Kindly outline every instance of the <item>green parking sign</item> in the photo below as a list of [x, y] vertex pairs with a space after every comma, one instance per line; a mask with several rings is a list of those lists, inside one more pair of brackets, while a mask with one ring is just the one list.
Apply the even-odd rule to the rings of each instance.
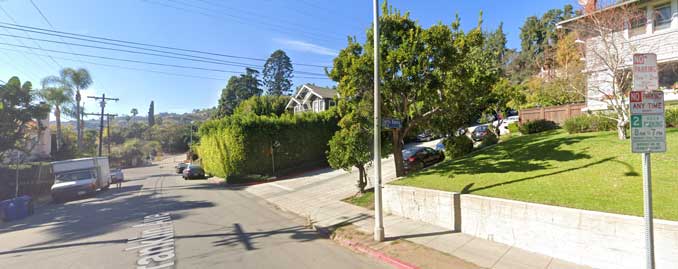
[[631, 118], [631, 126], [635, 128], [636, 127], [642, 127], [642, 115], [632, 115]]

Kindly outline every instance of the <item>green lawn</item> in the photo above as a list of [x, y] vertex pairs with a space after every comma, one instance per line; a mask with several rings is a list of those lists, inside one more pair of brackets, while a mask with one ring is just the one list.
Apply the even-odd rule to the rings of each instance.
[[[630, 140], [623, 141], [617, 140], [615, 132], [605, 132], [569, 135], [561, 129], [540, 134], [519, 136], [493, 147], [462, 159], [448, 160], [436, 166], [391, 183], [397, 185], [404, 185], [458, 192], [576, 208], [641, 216], [643, 212], [643, 204], [641, 155], [630, 153]], [[669, 129], [667, 135], [668, 153], [652, 155], [654, 209], [655, 217], [670, 220], [678, 220], [678, 145], [678, 129]]]
[[371, 189], [360, 195], [352, 196], [343, 200], [345, 202], [362, 207], [364, 207], [370, 209], [374, 209], [374, 191], [375, 190]]

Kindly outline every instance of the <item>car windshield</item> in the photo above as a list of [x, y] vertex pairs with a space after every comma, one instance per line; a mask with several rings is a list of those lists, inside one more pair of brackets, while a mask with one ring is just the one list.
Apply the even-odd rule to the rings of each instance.
[[57, 174], [55, 180], [61, 182], [67, 182], [94, 178], [94, 174], [93, 171], [89, 170], [83, 170], [81, 171], [69, 172]]
[[407, 159], [414, 155], [421, 150], [423, 149], [418, 147], [416, 148], [412, 148], [403, 150], [402, 153], [403, 159]]
[[483, 126], [479, 126], [473, 131], [485, 131], [489, 128], [488, 127], [484, 125]]

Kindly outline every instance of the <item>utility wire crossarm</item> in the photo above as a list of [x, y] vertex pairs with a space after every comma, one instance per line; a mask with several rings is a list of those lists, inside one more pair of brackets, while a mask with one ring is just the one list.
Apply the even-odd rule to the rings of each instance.
[[[100, 116], [100, 122], [99, 141], [98, 152], [98, 156], [102, 156], [102, 149], [104, 122], [104, 116], [109, 114], [105, 114], [105, 106], [107, 102], [105, 101], [119, 101], [119, 98], [107, 98], [103, 93], [101, 97], [93, 96], [89, 96], [87, 97], [93, 99], [101, 101], [100, 102], [101, 110], [101, 113], [97, 115]], [[92, 114], [88, 114], [86, 115], [90, 115]], [[93, 114], [96, 115], [98, 114]]]

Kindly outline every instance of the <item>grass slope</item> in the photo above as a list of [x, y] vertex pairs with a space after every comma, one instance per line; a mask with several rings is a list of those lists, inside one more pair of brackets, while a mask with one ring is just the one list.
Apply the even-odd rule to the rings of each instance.
[[[641, 154], [631, 154], [630, 140], [623, 141], [617, 140], [615, 132], [576, 134], [571, 135], [561, 130], [517, 137], [462, 159], [448, 160], [435, 166], [390, 184], [403, 185], [496, 197], [560, 206], [640, 216], [643, 214], [642, 169]], [[669, 129], [667, 135], [668, 153], [652, 155], [653, 193], [655, 217], [670, 220], [678, 220], [678, 156], [678, 129]]]

